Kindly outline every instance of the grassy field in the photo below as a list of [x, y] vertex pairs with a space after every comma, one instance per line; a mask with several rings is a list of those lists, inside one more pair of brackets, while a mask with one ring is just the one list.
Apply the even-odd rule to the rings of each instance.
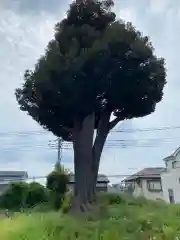
[[34, 212], [29, 215], [25, 213], [23, 214], [16, 214], [10, 219], [6, 219], [0, 220], [0, 239], [5, 240], [71, 240], [78, 239], [84, 240], [89, 239], [96, 240], [142, 240], [162, 240], [176, 240], [180, 239], [180, 205], [169, 205], [158, 202], [145, 201], [144, 199], [138, 199], [124, 198], [119, 201], [112, 200], [112, 196], [109, 202], [106, 198], [96, 212], [89, 216], [87, 220], [81, 217], [77, 218], [59, 213], [51, 212]]

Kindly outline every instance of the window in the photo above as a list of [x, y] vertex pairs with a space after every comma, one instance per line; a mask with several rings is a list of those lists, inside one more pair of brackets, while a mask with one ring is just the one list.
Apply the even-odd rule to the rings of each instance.
[[125, 188], [129, 189], [127, 188], [129, 188], [133, 190], [135, 189], [135, 182], [133, 180], [132, 182], [126, 183]]
[[175, 161], [172, 162], [172, 167], [173, 169], [176, 168], [177, 162]]
[[161, 191], [162, 189], [161, 182], [156, 180], [157, 181], [153, 180], [148, 180], [147, 183], [148, 190], [153, 191]]

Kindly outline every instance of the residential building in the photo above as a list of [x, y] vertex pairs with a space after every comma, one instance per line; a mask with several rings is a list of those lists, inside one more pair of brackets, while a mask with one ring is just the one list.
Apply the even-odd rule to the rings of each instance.
[[125, 185], [122, 181], [121, 183], [113, 184], [108, 186], [108, 192], [113, 193], [118, 193], [116, 194], [120, 193], [123, 193], [128, 191], [127, 185]]
[[165, 166], [166, 164], [166, 169], [163, 173], [162, 171], [161, 177], [163, 190], [164, 199], [166, 202], [173, 203], [180, 203], [180, 147], [174, 151], [171, 155], [165, 158], [164, 157]]
[[161, 180], [161, 173], [166, 169], [158, 167], [160, 168], [145, 168], [142, 170], [125, 179], [124, 181], [126, 185], [131, 187], [133, 196], [138, 197], [144, 197], [151, 200], [162, 200], [163, 198], [163, 194]]
[[[107, 192], [109, 180], [108, 179], [105, 175], [100, 174], [99, 176], [98, 174], [97, 185], [96, 183], [96, 188], [98, 192]], [[75, 181], [75, 177], [74, 175], [70, 175], [69, 189], [72, 191], [74, 187]]]
[[0, 171], [0, 195], [4, 193], [8, 188], [10, 182], [22, 180], [27, 180], [28, 176], [27, 172], [23, 171]]

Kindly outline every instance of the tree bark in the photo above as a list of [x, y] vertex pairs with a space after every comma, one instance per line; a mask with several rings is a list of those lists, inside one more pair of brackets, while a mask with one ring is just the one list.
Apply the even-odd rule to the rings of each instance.
[[89, 201], [92, 202], [96, 200], [96, 187], [99, 169], [100, 161], [102, 153], [104, 146], [105, 143], [110, 130], [116, 126], [121, 120], [120, 116], [116, 118], [110, 122], [111, 113], [107, 111], [104, 111], [100, 119], [99, 125], [97, 129], [97, 133], [94, 144], [93, 149], [92, 169], [93, 174], [92, 175], [91, 194], [89, 198]]
[[93, 145], [94, 126], [95, 122], [95, 117], [94, 113], [87, 116], [81, 124], [77, 120], [74, 125], [72, 136], [74, 151], [74, 160], [75, 178], [75, 182], [74, 195], [72, 201], [72, 208], [77, 210], [86, 211], [87, 204], [96, 201], [96, 186], [98, 175], [101, 155], [102, 155], [103, 148], [109, 132], [121, 119], [116, 119], [110, 122], [111, 113], [107, 111], [104, 111], [101, 116], [99, 123], [95, 140]]
[[73, 132], [73, 136], [74, 158], [75, 180], [74, 195], [72, 201], [72, 208], [78, 209], [82, 211], [84, 211], [88, 202], [88, 194], [90, 186], [90, 182], [92, 178], [92, 173], [91, 169], [92, 163], [92, 149], [93, 141], [94, 127], [94, 123], [95, 119], [94, 114], [90, 114], [92, 115], [87, 116], [81, 124], [77, 121], [75, 122]]
[[97, 132], [92, 151], [93, 152], [92, 167], [92, 175], [90, 192], [89, 197], [89, 201], [91, 202], [95, 201], [96, 197], [96, 187], [99, 169], [100, 160], [104, 145], [108, 135], [109, 131], [109, 122], [111, 113], [107, 112], [109, 111], [104, 111], [104, 112], [101, 117], [97, 131]]

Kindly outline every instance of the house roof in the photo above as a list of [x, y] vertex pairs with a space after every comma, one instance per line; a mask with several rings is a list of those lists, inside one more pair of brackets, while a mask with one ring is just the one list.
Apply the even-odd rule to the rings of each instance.
[[177, 156], [180, 152], [180, 147], [178, 147], [171, 155], [163, 159], [165, 161], [167, 161]]
[[0, 178], [4, 178], [15, 177], [24, 178], [22, 177], [27, 178], [28, 178], [28, 175], [26, 171], [0, 171]]
[[138, 178], [156, 178], [160, 177], [160, 174], [166, 169], [161, 167], [157, 167], [155, 168], [145, 168], [142, 170], [128, 177], [124, 180], [125, 182], [128, 181], [134, 180]]
[[[102, 182], [109, 183], [109, 181], [107, 177], [105, 176], [107, 175], [99, 174], [98, 177], [97, 182]], [[75, 175], [73, 174], [71, 175], [70, 176], [70, 183], [75, 183]]]

